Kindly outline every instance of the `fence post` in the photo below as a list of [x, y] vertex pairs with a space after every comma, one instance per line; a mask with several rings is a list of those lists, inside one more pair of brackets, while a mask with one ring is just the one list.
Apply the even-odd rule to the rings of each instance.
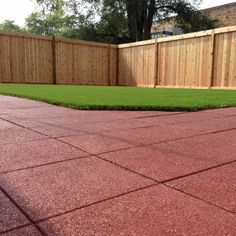
[[214, 85], [214, 58], [215, 54], [214, 56], [215, 52], [215, 31], [213, 28], [211, 36], [211, 61], [212, 59], [211, 64], [211, 72], [210, 79], [210, 83], [209, 87], [212, 88]]
[[155, 45], [155, 52], [154, 67], [154, 88], [156, 88], [158, 84], [158, 45], [157, 40], [156, 38]]
[[53, 80], [53, 84], [57, 84], [57, 78], [56, 63], [56, 40], [54, 35], [52, 38], [52, 70]]

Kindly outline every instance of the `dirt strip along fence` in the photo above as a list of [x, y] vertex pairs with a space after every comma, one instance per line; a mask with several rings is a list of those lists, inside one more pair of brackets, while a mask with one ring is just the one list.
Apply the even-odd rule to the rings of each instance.
[[27, 83], [50, 84], [88, 85], [125, 86], [162, 87], [209, 88], [236, 88], [236, 26], [228, 27], [171, 37], [126, 44], [118, 45], [91, 42], [51, 37], [37, 36], [29, 34], [0, 31], [0, 82], [5, 83]]

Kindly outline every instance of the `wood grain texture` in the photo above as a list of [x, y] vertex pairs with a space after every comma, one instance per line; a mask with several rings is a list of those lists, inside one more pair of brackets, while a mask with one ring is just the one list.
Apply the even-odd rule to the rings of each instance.
[[0, 58], [1, 56], [0, 65], [0, 82], [25, 83], [47, 83], [49, 84], [53, 82], [52, 67], [52, 42], [46, 38], [46, 40], [41, 37], [37, 38], [31, 37], [20, 37], [12, 35], [0, 34]]
[[191, 88], [225, 88], [231, 89], [236, 88], [236, 26], [228, 27], [194, 33], [171, 37], [126, 44], [118, 45], [99, 43], [77, 40], [38, 36], [29, 34], [0, 31], [0, 82], [5, 83], [27, 83], [83, 85], [126, 86]]
[[156, 43], [153, 44], [143, 45], [136, 47], [124, 48], [120, 48], [119, 51], [118, 63], [119, 73], [118, 77], [119, 85], [126, 86], [140, 86], [155, 87], [155, 80], [156, 76], [155, 74], [156, 68], [155, 70], [156, 64]]

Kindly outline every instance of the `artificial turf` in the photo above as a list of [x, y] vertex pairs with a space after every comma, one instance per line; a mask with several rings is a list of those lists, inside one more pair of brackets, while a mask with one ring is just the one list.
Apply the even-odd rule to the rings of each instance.
[[236, 106], [236, 90], [215, 90], [183, 89], [145, 88], [129, 87], [79, 86], [57, 85], [40, 85], [18, 84], [0, 84], [0, 94], [16, 96], [47, 102], [53, 104], [77, 109], [116, 110], [154, 110], [177, 111], [193, 111], [216, 108], [229, 107]]

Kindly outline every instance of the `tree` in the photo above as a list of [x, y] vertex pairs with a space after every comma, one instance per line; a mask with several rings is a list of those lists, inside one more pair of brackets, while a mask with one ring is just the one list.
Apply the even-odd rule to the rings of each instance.
[[0, 30], [12, 31], [17, 32], [21, 32], [25, 31], [25, 30], [16, 24], [15, 25], [15, 21], [9, 20], [5, 20], [4, 22], [0, 23]]
[[191, 2], [188, 0], [35, 0], [38, 4], [38, 11], [31, 14], [26, 20], [29, 31], [35, 33], [46, 35], [53, 35], [97, 41], [116, 43], [120, 43], [143, 40], [151, 38], [151, 29], [153, 22], [175, 16], [176, 20], [176, 24], [182, 28], [184, 32], [188, 32], [208, 29], [216, 26], [214, 21], [209, 20], [207, 16], [202, 15], [197, 9], [201, 0], [194, 0]]
[[175, 16], [176, 18], [176, 24], [182, 28], [184, 32], [198, 31], [216, 27], [216, 22], [211, 20], [206, 16], [201, 14], [198, 10], [201, 0], [194, 0], [190, 2], [189, 0], [86, 0], [72, 0], [73, 2], [77, 2], [77, 6], [81, 5], [85, 2], [95, 9], [94, 15], [97, 15], [101, 18], [97, 25], [100, 30], [108, 37], [112, 35], [117, 39], [120, 38], [125, 41], [129, 40], [130, 41], [138, 41], [152, 38], [151, 37], [151, 29], [153, 22]]
[[63, 0], [37, 0], [38, 6], [38, 10], [37, 12], [33, 12], [31, 15], [26, 18], [26, 25], [29, 32], [43, 35], [47, 35], [50, 36], [55, 35], [59, 36], [63, 34], [64, 29], [66, 26], [65, 11], [64, 9], [65, 5], [65, 1]]
[[150, 39], [151, 33], [150, 35], [152, 24], [154, 20], [159, 20], [167, 18], [171, 16], [176, 16], [177, 25], [184, 29], [183, 30], [187, 32], [203, 30], [215, 27], [215, 22], [210, 20], [207, 16], [202, 15], [197, 9], [201, 1], [195, 1], [191, 2], [187, 0], [139, 0], [135, 1], [131, 0], [125, 0], [126, 4], [130, 37], [131, 41], [137, 41], [146, 39]]

